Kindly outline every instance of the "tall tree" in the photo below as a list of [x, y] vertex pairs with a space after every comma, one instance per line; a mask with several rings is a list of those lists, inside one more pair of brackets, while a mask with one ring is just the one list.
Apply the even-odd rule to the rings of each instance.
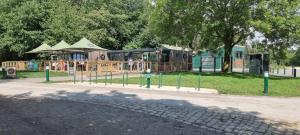
[[300, 31], [299, 33], [300, 25], [300, 13], [299, 15], [300, 7], [300, 1], [292, 0], [267, 0], [259, 2], [258, 9], [254, 15], [254, 19], [253, 23], [257, 31], [261, 32], [264, 36], [263, 47], [272, 54], [272, 58], [279, 64], [281, 60], [286, 58], [287, 49], [295, 44], [299, 43], [300, 37]]
[[184, 41], [186, 41], [182, 43], [188, 44], [192, 44], [194, 40], [199, 40], [201, 46], [208, 48], [216, 48], [222, 45], [224, 45], [225, 54], [224, 59], [224, 64], [222, 70], [224, 72], [228, 72], [229, 68], [231, 52], [233, 47], [246, 39], [250, 34], [251, 12], [255, 9], [256, 1], [250, 0], [218, 0], [198, 1], [194, 0], [190, 1], [174, 0], [163, 0], [157, 3], [156, 11], [154, 11], [154, 16], [153, 18], [155, 26], [159, 26], [154, 29], [162, 37], [166, 39], [172, 39]]

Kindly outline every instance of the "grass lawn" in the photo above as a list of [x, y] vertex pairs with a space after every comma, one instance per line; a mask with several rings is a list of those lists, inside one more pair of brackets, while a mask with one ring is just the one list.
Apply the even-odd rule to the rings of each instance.
[[[201, 88], [209, 88], [216, 89], [222, 94], [245, 95], [263, 95], [264, 83], [264, 78], [260, 76], [246, 74], [232, 73], [228, 74], [216, 73], [202, 73], [200, 81]], [[281, 77], [270, 77], [269, 82], [269, 96], [287, 96], [289, 97], [300, 96], [300, 79], [296, 79]], [[197, 74], [191, 73], [182, 73], [181, 82], [181, 87], [197, 87], [198, 78]], [[176, 86], [178, 73], [163, 74], [163, 85]], [[139, 77], [135, 77], [133, 78], [129, 78], [128, 83], [131, 84], [139, 84]], [[158, 75], [152, 75], [152, 84], [157, 85], [158, 79]], [[122, 83], [122, 79], [113, 79], [113, 83]], [[99, 80], [99, 82], [104, 82], [104, 80]], [[146, 82], [144, 80], [144, 85]]]
[[[45, 77], [45, 72], [41, 72], [25, 71], [17, 71], [17, 77], [20, 78], [41, 78]], [[50, 72], [50, 77], [56, 77], [63, 76], [67, 76], [68, 74], [64, 72]]]

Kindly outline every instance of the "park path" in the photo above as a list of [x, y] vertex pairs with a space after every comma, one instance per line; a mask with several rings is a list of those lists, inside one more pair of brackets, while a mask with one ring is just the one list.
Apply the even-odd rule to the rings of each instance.
[[[42, 98], [65, 99], [84, 102], [91, 102], [97, 104], [107, 104], [118, 108], [141, 112], [153, 115], [172, 119], [189, 124], [217, 131], [215, 132], [237, 133], [241, 134], [248, 133], [259, 133], [263, 134], [267, 133], [284, 134], [299, 134], [300, 112], [300, 98], [268, 97], [234, 96], [203, 93], [178, 91], [148, 90], [134, 86], [129, 86], [123, 87], [119, 85], [106, 86], [100, 84], [76, 83], [78, 84], [67, 83], [51, 84], [39, 83], [37, 79], [33, 81], [28, 81], [31, 79], [24, 79], [22, 80], [12, 80], [0, 82], [0, 94], [8, 97], [21, 98]], [[44, 81], [41, 78], [40, 82]]]

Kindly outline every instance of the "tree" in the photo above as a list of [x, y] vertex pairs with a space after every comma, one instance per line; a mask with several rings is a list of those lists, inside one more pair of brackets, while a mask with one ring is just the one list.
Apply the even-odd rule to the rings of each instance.
[[299, 17], [300, 1], [282, 0], [281, 1], [275, 0], [267, 0], [265, 1], [261, 1], [257, 7], [257, 11], [254, 15], [253, 19], [254, 19], [253, 23], [256, 30], [260, 32], [264, 35], [263, 48], [268, 51], [272, 54], [272, 58], [277, 61], [275, 62], [280, 65], [280, 60], [285, 59], [287, 53], [287, 49], [295, 44], [299, 43], [300, 35], [299, 28], [300, 30], [300, 15]]
[[169, 44], [180, 44], [178, 45], [194, 48], [197, 46], [193, 46], [193, 42], [197, 37], [202, 28], [203, 17], [205, 4], [204, 1], [198, 1], [168, 0], [160, 0], [162, 1], [157, 1], [156, 5], [153, 5], [155, 10], [151, 11], [150, 21], [150, 25], [151, 31], [159, 37], [160, 37], [162, 42]]
[[256, 2], [252, 0], [219, 0], [197, 1], [167, 0], [163, 0], [157, 3], [156, 11], [154, 11], [153, 18], [152, 18], [154, 26], [159, 26], [155, 29], [164, 42], [164, 39], [175, 39], [175, 42], [182, 41], [181, 44], [188, 44], [191, 46], [195, 40], [203, 47], [210, 48], [216, 48], [224, 44], [225, 55], [224, 56], [224, 64], [222, 70], [224, 72], [228, 72], [229, 68], [231, 52], [233, 47], [246, 39], [250, 35], [250, 31], [251, 13], [255, 8]]

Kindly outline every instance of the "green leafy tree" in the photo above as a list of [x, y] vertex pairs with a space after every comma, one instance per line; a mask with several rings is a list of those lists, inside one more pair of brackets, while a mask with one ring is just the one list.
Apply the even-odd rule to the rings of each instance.
[[172, 42], [181, 43], [181, 45], [188, 44], [192, 46], [193, 42], [198, 42], [200, 46], [207, 48], [216, 48], [222, 45], [224, 45], [225, 54], [224, 59], [224, 65], [222, 69], [223, 72], [227, 72], [229, 68], [230, 58], [233, 47], [246, 39], [250, 34], [251, 11], [255, 9], [253, 8], [256, 4], [256, 2], [252, 0], [223, 0], [195, 1], [167, 0], [163, 0], [158, 2], [157, 1], [157, 6], [155, 11], [153, 11], [153, 17], [151, 20], [155, 28], [154, 29], [161, 38], [162, 36], [162, 40], [166, 39]]
[[272, 58], [275, 60], [277, 64], [280, 64], [280, 60], [287, 59], [287, 49], [295, 44], [299, 43], [299, 39], [300, 19], [299, 13], [300, 5], [300, 1], [283, 0], [277, 1], [279, 0], [267, 0], [265, 1], [261, 1], [257, 7], [257, 11], [254, 15], [254, 19], [253, 23], [256, 30], [260, 32], [264, 35], [265, 39], [262, 44], [264, 48], [272, 54]]

